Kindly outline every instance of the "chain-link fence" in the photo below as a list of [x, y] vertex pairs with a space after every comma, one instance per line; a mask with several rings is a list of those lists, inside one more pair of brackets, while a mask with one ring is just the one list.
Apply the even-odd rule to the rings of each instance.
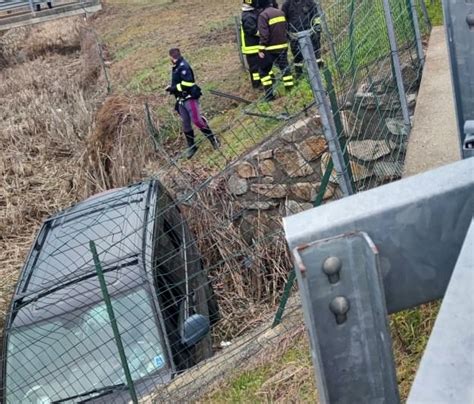
[[[198, 166], [185, 162], [185, 150], [176, 153], [165, 146], [165, 128], [155, 123], [153, 107], [144, 106], [146, 141], [153, 142], [159, 167], [153, 179], [92, 197], [47, 220], [39, 232], [20, 277], [5, 326], [2, 374], [4, 402], [127, 402], [131, 399], [152, 402], [194, 400], [217, 380], [273, 347], [302, 321], [297, 297], [289, 297], [294, 281], [280, 218], [401, 177], [403, 161], [423, 65], [419, 54], [415, 17], [423, 35], [429, 30], [416, 5], [404, 0], [329, 0], [320, 3], [323, 68], [318, 62], [308, 32], [297, 35], [306, 70], [291, 89], [282, 80], [290, 72], [274, 70], [272, 81], [277, 99], [269, 104], [262, 96], [252, 102], [236, 94], [214, 91], [214, 96], [233, 103], [234, 113], [223, 122], [214, 117], [209, 123], [223, 144], [219, 150], [212, 150], [204, 136], [196, 141], [203, 152]], [[107, 153], [97, 153], [96, 168], [89, 173], [106, 188], [113, 183], [105, 178], [115, 172], [114, 162]], [[390, 37], [390, 14], [393, 20], [394, 36]], [[125, 120], [124, 115], [112, 114], [117, 120]], [[101, 47], [97, 47], [105, 71]], [[107, 76], [108, 90], [114, 89]]]

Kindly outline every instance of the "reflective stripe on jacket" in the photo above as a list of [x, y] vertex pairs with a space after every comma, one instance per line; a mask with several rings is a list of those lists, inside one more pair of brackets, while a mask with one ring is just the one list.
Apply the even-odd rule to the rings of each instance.
[[272, 7], [268, 7], [261, 12], [258, 18], [258, 29], [260, 36], [260, 50], [270, 52], [279, 52], [288, 48], [287, 35], [287, 22], [284, 14], [282, 11]]
[[245, 11], [242, 13], [241, 26], [241, 38], [242, 54], [254, 54], [258, 53], [259, 49], [258, 23], [258, 10], [253, 10], [251, 11]]
[[188, 99], [192, 98], [197, 99], [200, 97], [201, 93], [199, 86], [197, 86], [195, 82], [194, 73], [191, 67], [187, 61], [183, 57], [177, 61], [176, 66], [173, 66], [172, 72], [172, 76], [171, 89], [173, 94], [179, 99]]

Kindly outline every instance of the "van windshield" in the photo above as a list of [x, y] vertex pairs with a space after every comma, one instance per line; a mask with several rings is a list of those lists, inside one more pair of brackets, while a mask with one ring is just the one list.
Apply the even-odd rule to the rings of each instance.
[[[110, 386], [125, 384], [125, 378], [105, 304], [101, 302], [76, 312], [68, 313], [43, 322], [12, 329], [9, 336], [6, 373], [7, 403], [36, 403], [46, 404]], [[163, 346], [160, 339], [147, 291], [141, 288], [128, 293], [112, 297], [112, 303], [133, 380], [137, 380], [167, 367]], [[84, 396], [76, 401], [84, 400]]]

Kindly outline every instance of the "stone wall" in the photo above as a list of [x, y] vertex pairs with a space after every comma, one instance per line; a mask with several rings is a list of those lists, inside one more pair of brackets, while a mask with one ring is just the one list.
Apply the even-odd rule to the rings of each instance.
[[[262, 225], [276, 229], [281, 228], [280, 217], [312, 208], [321, 186], [321, 180], [330, 160], [330, 156], [321, 125], [319, 116], [305, 118], [290, 124], [279, 134], [274, 136], [240, 159], [227, 173], [227, 181], [228, 189], [235, 199], [237, 207], [241, 213], [239, 217], [240, 224], [249, 241], [257, 228]], [[397, 89], [390, 75], [370, 83], [364, 82], [357, 88], [347, 104], [341, 110], [341, 117], [354, 184], [357, 191], [372, 188], [401, 177], [407, 141], [408, 133], [403, 121]], [[411, 115], [414, 111], [419, 83], [419, 78], [414, 68], [406, 64], [403, 69], [404, 79], [410, 84], [408, 98]], [[341, 196], [335, 171], [331, 175], [329, 185], [324, 195], [324, 201]]]
[[[327, 145], [320, 123], [319, 117], [307, 117], [289, 125], [279, 134], [273, 137], [245, 156], [227, 172], [227, 184], [229, 189], [242, 213], [239, 219], [243, 232], [250, 241], [257, 227], [261, 225], [275, 229], [281, 228], [281, 217], [312, 208], [320, 188], [325, 158], [328, 156]], [[324, 201], [332, 198], [337, 192], [337, 185], [331, 183], [324, 194]]]

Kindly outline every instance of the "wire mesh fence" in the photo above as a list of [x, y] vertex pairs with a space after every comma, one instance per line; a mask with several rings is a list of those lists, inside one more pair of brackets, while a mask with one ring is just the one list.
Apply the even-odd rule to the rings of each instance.
[[[413, 113], [423, 65], [418, 56], [413, 18], [418, 18], [423, 34], [429, 30], [421, 14], [414, 16], [409, 0], [389, 0], [398, 50], [391, 48], [383, 0], [327, 0], [319, 2], [322, 30], [321, 56], [325, 65], [316, 70], [307, 68], [290, 90], [282, 78], [295, 69], [293, 53], [288, 71], [273, 70], [274, 102], [266, 102], [263, 92], [251, 99], [214, 90], [214, 96], [234, 106], [234, 113], [223, 122], [216, 117], [209, 124], [222, 143], [220, 150], [213, 150], [204, 135], [196, 140], [202, 154], [199, 165], [186, 164], [185, 149], [175, 150], [166, 145], [169, 126], [156, 124], [154, 106], [144, 104], [142, 129], [159, 165], [153, 177], [141, 183], [103, 193], [79, 203], [45, 221], [33, 245], [20, 278], [7, 319], [3, 342], [2, 391], [4, 402], [128, 402], [136, 395], [141, 402], [191, 401], [215, 381], [261, 353], [278, 345], [278, 341], [302, 322], [298, 299], [290, 296], [294, 280], [280, 218], [344, 196], [342, 184], [344, 172], [349, 174], [350, 186], [356, 193], [401, 177], [409, 127], [403, 117], [401, 96]], [[123, 163], [118, 164], [108, 153], [98, 153], [88, 179], [101, 184], [97, 189], [113, 188], [117, 183], [109, 178]], [[405, 92], [401, 95], [396, 80], [393, 52], [398, 54]], [[300, 45], [306, 68], [317, 63], [315, 52], [304, 53]], [[96, 46], [103, 70], [108, 72], [101, 45]], [[114, 105], [109, 105], [116, 120], [127, 120], [127, 113], [117, 114]], [[108, 92], [119, 91], [105, 74]], [[337, 142], [342, 156], [335, 155], [329, 144]], [[331, 107], [329, 116], [321, 106], [321, 98]], [[343, 167], [333, 165], [337, 157], [342, 157]], [[318, 73], [322, 89], [313, 83]], [[100, 285], [98, 274], [103, 274], [105, 288]]]

